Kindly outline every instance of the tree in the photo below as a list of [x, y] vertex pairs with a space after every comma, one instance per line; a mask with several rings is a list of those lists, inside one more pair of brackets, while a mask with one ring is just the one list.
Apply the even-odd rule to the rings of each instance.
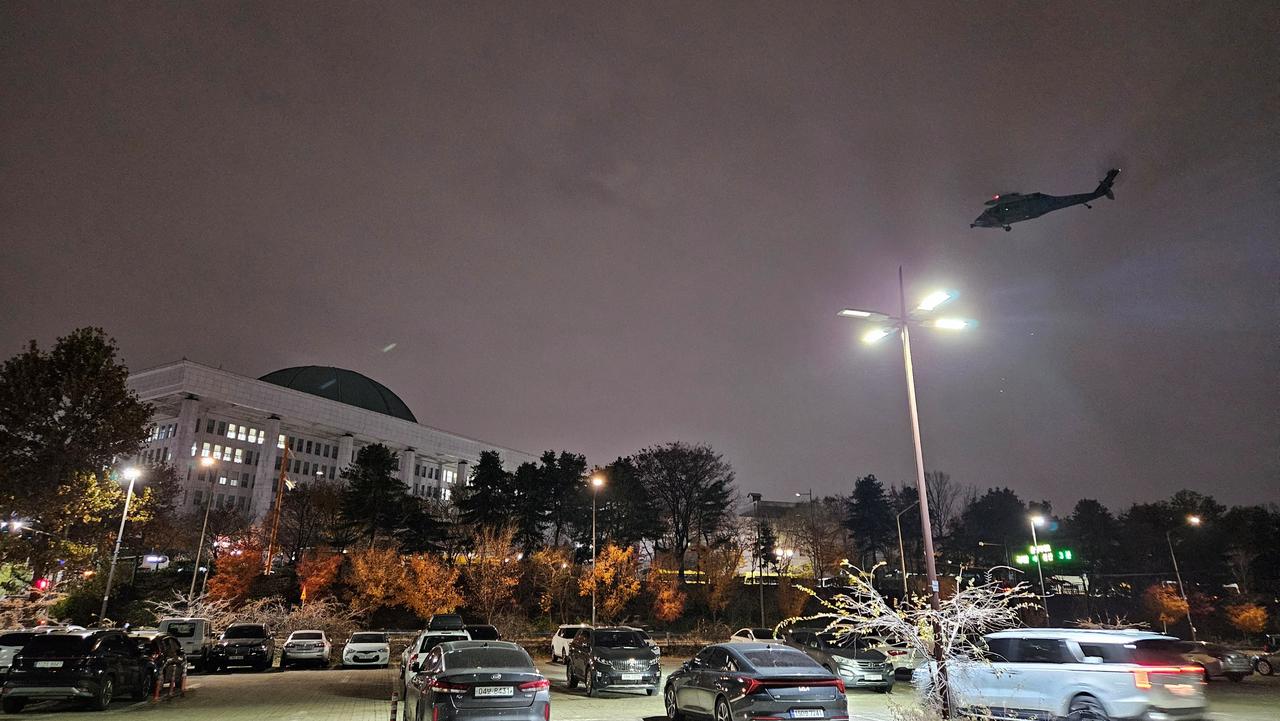
[[978, 541], [1004, 544], [1012, 554], [1014, 550], [1029, 544], [1030, 536], [1027, 507], [1014, 491], [1007, 488], [991, 488], [966, 506], [955, 523], [948, 541], [952, 553], [972, 561], [978, 548]]
[[1168, 624], [1186, 616], [1188, 611], [1188, 603], [1180, 597], [1177, 592], [1165, 584], [1156, 584], [1147, 588], [1143, 597], [1143, 606], [1153, 620], [1161, 624], [1163, 630], [1167, 632]]
[[433, 554], [415, 554], [403, 558], [405, 571], [403, 576], [400, 597], [403, 604], [421, 618], [429, 618], [432, 614], [452, 612], [463, 603], [463, 598], [457, 590], [460, 572], [456, 567], [446, 565]]
[[404, 605], [405, 578], [406, 572], [398, 552], [394, 548], [370, 546], [350, 553], [348, 586], [353, 589], [353, 608], [362, 613], [368, 613], [381, 609]]
[[512, 474], [504, 470], [500, 454], [496, 451], [489, 450], [481, 452], [478, 462], [472, 471], [471, 477], [467, 482], [462, 497], [458, 502], [462, 523], [480, 527], [495, 527], [508, 524], [515, 508], [515, 491]]
[[1092, 615], [1093, 595], [1089, 586], [1105, 573], [1110, 571], [1115, 565], [1117, 546], [1117, 523], [1110, 511], [1098, 501], [1091, 499], [1080, 499], [1063, 524], [1063, 535], [1069, 540], [1087, 572], [1083, 577], [1086, 587], [1085, 600], [1088, 611]]
[[313, 550], [307, 552], [297, 564], [296, 570], [301, 596], [303, 602], [321, 597], [328, 590], [332, 587], [337, 578], [342, 562], [342, 555], [331, 552], [321, 553]]
[[542, 485], [543, 475], [536, 464], [527, 462], [518, 466], [511, 478], [512, 494], [514, 501], [514, 507], [510, 514], [510, 519], [514, 526], [514, 540], [527, 556], [544, 546], [547, 515], [547, 505], [546, 492]]
[[0, 506], [16, 516], [36, 522], [46, 534], [35, 534], [26, 550], [35, 576], [43, 576], [53, 559], [69, 556], [54, 540], [77, 537], [84, 525], [96, 525], [105, 509], [85, 502], [84, 491], [97, 495], [104, 471], [116, 458], [132, 456], [144, 440], [151, 411], [127, 386], [128, 369], [118, 360], [116, 343], [99, 328], [81, 328], [57, 340], [50, 352], [42, 351], [33, 339], [25, 351], [0, 365]]
[[641, 584], [638, 574], [638, 560], [634, 548], [622, 548], [609, 543], [598, 554], [594, 573], [584, 574], [579, 583], [579, 595], [585, 597], [590, 596], [594, 587], [597, 595], [599, 613], [606, 623], [611, 623], [621, 616], [627, 605], [639, 592]]
[[207, 594], [212, 599], [238, 603], [247, 599], [253, 584], [261, 574], [264, 560], [264, 554], [260, 544], [252, 539], [246, 539], [235, 544], [220, 557], [216, 565], [216, 572], [208, 579]]
[[841, 521], [844, 504], [841, 499], [826, 497], [800, 505], [788, 511], [779, 521], [779, 531], [785, 543], [809, 559], [811, 570], [815, 583], [838, 567], [845, 534]]
[[959, 512], [964, 508], [964, 498], [967, 493], [971, 493], [972, 489], [953, 481], [948, 473], [941, 471], [925, 471], [926, 495], [929, 507], [931, 525], [935, 535], [945, 535]]
[[342, 530], [343, 486], [341, 482], [317, 478], [302, 481], [297, 487], [285, 493], [282, 503], [280, 529], [280, 545], [290, 561], [296, 563], [303, 557], [306, 550], [329, 544], [340, 549], [345, 547], [351, 538]]
[[[545, 451], [541, 457], [542, 493], [546, 522], [551, 532], [551, 546], [559, 546], [565, 538], [566, 531], [584, 516], [584, 510], [590, 505], [585, 496], [586, 461], [584, 456], [563, 451], [558, 456], [552, 451]], [[579, 522], [579, 526], [586, 525]]]
[[480, 527], [476, 533], [472, 545], [472, 552], [468, 554], [462, 568], [462, 575], [466, 585], [468, 606], [482, 615], [488, 623], [499, 612], [511, 604], [516, 586], [520, 583], [517, 553], [513, 543], [514, 531], [510, 526], [496, 528]]
[[646, 541], [651, 541], [662, 535], [657, 512], [632, 459], [628, 457], [621, 457], [597, 471], [606, 479], [605, 485], [598, 491], [599, 515], [599, 529], [602, 542], [611, 542], [621, 546], [637, 546]]
[[654, 506], [659, 527], [666, 529], [660, 545], [671, 553], [677, 565], [679, 579], [682, 584], [686, 581], [686, 554], [693, 540], [700, 537], [705, 539], [722, 529], [732, 513], [734, 491], [733, 486], [734, 475], [729, 465], [708, 446], [673, 442], [665, 445], [646, 448], [634, 457], [635, 471]]
[[702, 556], [702, 568], [704, 575], [707, 605], [712, 614], [712, 620], [717, 622], [732, 600], [735, 591], [743, 586], [738, 573], [743, 559], [744, 549], [740, 544], [730, 541], [708, 550]]
[[883, 485], [873, 474], [855, 480], [852, 496], [849, 501], [845, 525], [851, 532], [853, 539], [861, 553], [861, 566], [868, 569], [879, 559], [887, 557], [889, 549], [896, 537], [896, 525], [893, 511]]
[[399, 461], [395, 454], [384, 445], [378, 443], [362, 447], [358, 452], [354, 463], [343, 470], [341, 475], [346, 484], [343, 495], [342, 516], [345, 523], [361, 536], [367, 536], [369, 546], [374, 546], [379, 533], [389, 538], [402, 528], [406, 509], [415, 506], [406, 486], [397, 476]]
[[528, 556], [529, 564], [537, 591], [539, 609], [549, 617], [555, 618], [557, 610], [560, 623], [566, 622], [570, 588], [574, 585], [575, 568], [572, 563], [571, 555], [567, 547], [541, 549]]
[[653, 597], [652, 612], [655, 618], [666, 623], [671, 623], [679, 619], [683, 614], [689, 597], [679, 586], [675, 568], [669, 556], [661, 555], [651, 564], [647, 581]]
[[1268, 617], [1266, 608], [1254, 603], [1245, 603], [1226, 607], [1226, 612], [1229, 623], [1246, 635], [1262, 633], [1265, 629]]

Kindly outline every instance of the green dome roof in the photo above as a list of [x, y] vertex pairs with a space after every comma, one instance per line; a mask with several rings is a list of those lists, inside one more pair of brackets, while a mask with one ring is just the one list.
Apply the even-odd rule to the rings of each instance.
[[302, 366], [278, 370], [263, 376], [258, 380], [416, 423], [417, 419], [405, 403], [387, 387], [357, 372], [339, 368], [320, 366]]

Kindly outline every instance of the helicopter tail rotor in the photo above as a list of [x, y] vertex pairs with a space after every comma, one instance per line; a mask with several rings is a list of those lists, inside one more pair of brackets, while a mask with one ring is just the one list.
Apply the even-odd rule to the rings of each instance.
[[1113, 185], [1116, 178], [1120, 172], [1116, 167], [1108, 171], [1108, 172], [1095, 191], [1095, 194], [1104, 196], [1114, 201]]

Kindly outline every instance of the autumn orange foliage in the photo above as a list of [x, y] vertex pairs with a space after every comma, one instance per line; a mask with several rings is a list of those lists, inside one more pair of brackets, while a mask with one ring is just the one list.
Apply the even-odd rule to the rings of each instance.
[[597, 594], [598, 608], [601, 616], [607, 621], [612, 621], [620, 616], [629, 602], [638, 594], [641, 585], [638, 573], [638, 560], [634, 548], [622, 548], [611, 544], [604, 547], [598, 554], [594, 573], [584, 574], [579, 583], [579, 596], [590, 596], [594, 587]]
[[245, 540], [235, 544], [221, 554], [215, 561], [216, 573], [209, 578], [207, 585], [207, 595], [214, 600], [224, 600], [236, 603], [244, 601], [248, 596], [254, 581], [261, 575], [264, 554], [260, 545], [252, 540]]
[[342, 555], [331, 552], [308, 551], [299, 562], [296, 571], [303, 602], [320, 598], [335, 583], [342, 561]]
[[1246, 603], [1227, 607], [1226, 611], [1229, 623], [1237, 629], [1247, 634], [1255, 634], [1262, 633], [1266, 627], [1268, 614], [1265, 608], [1257, 604]]

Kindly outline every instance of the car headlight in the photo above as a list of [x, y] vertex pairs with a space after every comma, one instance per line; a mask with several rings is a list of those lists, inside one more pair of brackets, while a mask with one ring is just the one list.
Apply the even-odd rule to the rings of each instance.
[[857, 664], [856, 660], [838, 656], [834, 658], [837, 664], [837, 665], [849, 668], [857, 668]]
[[598, 657], [592, 657], [592, 663], [604, 666], [611, 667], [613, 666], [613, 663], [609, 660]]

